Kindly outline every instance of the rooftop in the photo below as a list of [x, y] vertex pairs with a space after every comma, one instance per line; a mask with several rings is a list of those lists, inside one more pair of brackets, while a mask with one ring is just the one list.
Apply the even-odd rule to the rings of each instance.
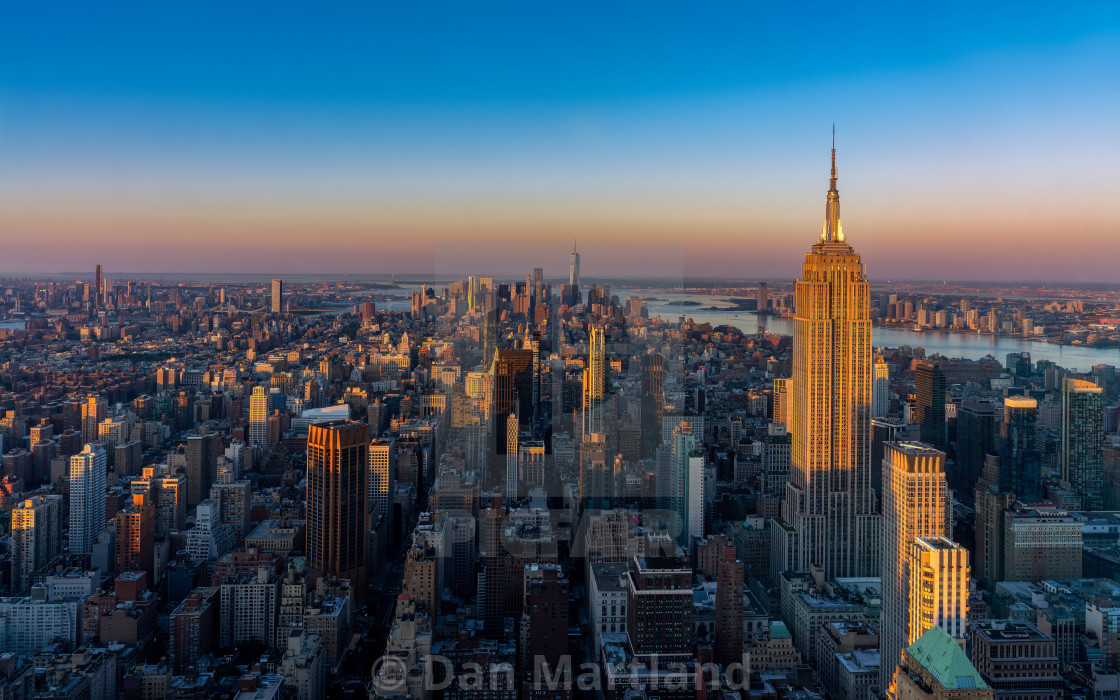
[[945, 537], [930, 537], [928, 538], [920, 537], [915, 539], [918, 544], [928, 550], [942, 550], [949, 551], [962, 549], [960, 545]]
[[595, 578], [596, 585], [600, 591], [621, 591], [625, 590], [626, 586], [624, 577], [628, 570], [628, 565], [622, 562], [616, 563], [610, 563], [598, 562], [591, 565], [592, 573]]
[[921, 442], [913, 441], [899, 441], [890, 443], [896, 446], [899, 450], [909, 454], [941, 454], [941, 451], [932, 446]]
[[791, 639], [791, 634], [783, 621], [773, 621], [769, 628], [769, 637], [772, 639]]
[[988, 689], [987, 685], [970, 661], [957, 640], [948, 635], [940, 626], [933, 626], [907, 649], [908, 653], [920, 664], [947, 690], [969, 689]]
[[1051, 639], [1048, 635], [1044, 634], [1035, 626], [1027, 622], [1003, 620], [979, 620], [970, 624], [970, 628], [977, 634], [992, 641], [1042, 641]]

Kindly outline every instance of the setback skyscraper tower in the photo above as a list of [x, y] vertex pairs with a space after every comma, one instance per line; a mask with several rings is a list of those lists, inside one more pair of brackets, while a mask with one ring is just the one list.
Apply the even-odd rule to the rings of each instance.
[[885, 448], [882, 487], [882, 537], [881, 541], [882, 615], [880, 638], [881, 670], [880, 681], [884, 686], [889, 683], [902, 650], [912, 642], [909, 597], [911, 582], [909, 566], [916, 537], [945, 537], [948, 533], [950, 499], [947, 490], [944, 453], [926, 444], [915, 442], [887, 442]]
[[877, 576], [879, 522], [871, 486], [870, 441], [872, 355], [869, 286], [860, 257], [845, 240], [840, 221], [835, 150], [833, 146], [830, 185], [826, 200], [826, 218], [820, 239], [805, 258], [801, 280], [796, 281], [793, 331], [792, 400], [789, 430], [792, 434], [791, 479], [783, 506], [783, 524], [775, 529], [777, 551], [790, 554], [784, 567], [807, 572], [813, 564], [823, 566], [828, 577]]

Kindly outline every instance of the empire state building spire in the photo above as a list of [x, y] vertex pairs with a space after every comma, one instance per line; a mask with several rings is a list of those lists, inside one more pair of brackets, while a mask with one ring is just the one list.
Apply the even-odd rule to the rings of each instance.
[[791, 465], [780, 521], [775, 523], [775, 551], [779, 553], [779, 570], [806, 571], [821, 565], [828, 577], [869, 576], [877, 575], [880, 526], [872, 480], [870, 441], [872, 357], [869, 284], [859, 255], [844, 241], [840, 226], [835, 149], [823, 232], [804, 259], [801, 276], [795, 284], [790, 401]]
[[839, 195], [837, 187], [836, 151], [835, 144], [835, 127], [833, 126], [831, 157], [830, 187], [828, 191], [826, 202], [826, 218], [822, 235], [822, 242], [843, 242], [844, 238], [840, 221], [839, 206]]

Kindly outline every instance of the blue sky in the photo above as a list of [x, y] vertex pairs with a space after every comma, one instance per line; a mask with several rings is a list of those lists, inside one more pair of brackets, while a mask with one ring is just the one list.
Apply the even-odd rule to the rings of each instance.
[[[214, 271], [297, 272], [369, 271], [517, 273], [537, 264], [560, 275], [573, 237], [582, 238], [586, 272], [792, 276], [821, 223], [830, 125], [837, 122], [845, 231], [876, 277], [1110, 279], [1120, 225], [1117, 113], [1120, 102], [1120, 4], [877, 4], [855, 9], [828, 4], [696, 3], [414, 3], [335, 4], [327, 8], [301, 3], [19, 5], [0, 29], [0, 233], [8, 245], [2, 272], [82, 269], [112, 241], [121, 251], [109, 265], [123, 271]], [[911, 274], [913, 243], [933, 241], [928, 274]], [[34, 244], [46, 235], [60, 242], [49, 250]]]

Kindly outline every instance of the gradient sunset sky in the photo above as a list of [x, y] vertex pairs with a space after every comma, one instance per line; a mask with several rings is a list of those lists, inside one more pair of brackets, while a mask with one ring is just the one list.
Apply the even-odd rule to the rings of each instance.
[[1120, 3], [886, 3], [855, 10], [842, 3], [680, 2], [521, 2], [206, 3], [16, 3], [0, 25], [0, 274], [85, 271], [100, 261], [108, 273], [159, 272], [522, 274], [539, 265], [551, 276], [567, 275], [567, 254], [578, 237], [585, 276], [639, 275], [792, 278], [822, 228], [831, 124], [836, 122], [843, 228], [875, 279], [1120, 281]]

